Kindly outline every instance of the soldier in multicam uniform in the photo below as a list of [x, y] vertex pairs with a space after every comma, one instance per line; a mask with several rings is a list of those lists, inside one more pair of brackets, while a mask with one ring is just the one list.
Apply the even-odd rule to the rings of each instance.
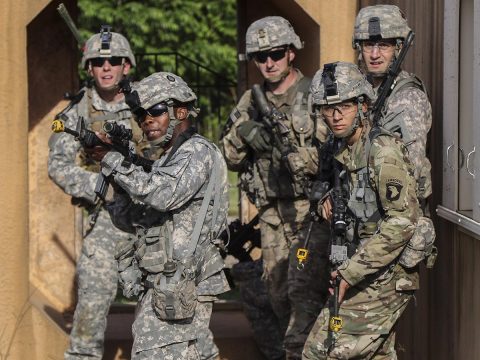
[[[132, 359], [216, 359], [219, 351], [213, 344], [209, 324], [213, 302], [216, 296], [228, 290], [228, 284], [222, 270], [224, 263], [213, 240], [225, 229], [228, 209], [227, 170], [221, 153], [215, 145], [196, 133], [191, 123], [191, 117], [195, 117], [198, 111], [194, 106], [196, 95], [181, 78], [174, 74], [161, 72], [150, 75], [132, 87], [133, 91], [125, 97], [150, 144], [157, 160], [153, 163], [151, 173], [126, 161], [120, 153], [112, 151], [106, 154], [101, 163], [103, 174], [110, 177], [116, 189], [113, 202], [108, 205], [113, 221], [120, 229], [136, 234], [126, 247], [117, 249], [121, 282], [126, 296], [138, 295], [139, 299], [133, 329], [134, 342], [132, 352]], [[185, 306], [197, 306], [190, 317], [171, 320], [169, 311], [176, 316], [181, 309], [170, 303], [169, 297], [161, 298], [163, 282], [172, 272], [172, 263], [176, 270], [174, 276], [189, 276], [196, 296], [182, 290], [176, 292]], [[98, 134], [105, 141], [109, 141], [104, 135]], [[168, 317], [160, 310], [164, 307]]]
[[[341, 62], [325, 65], [323, 72], [319, 70], [312, 81], [311, 91], [314, 111], [324, 118], [334, 136], [341, 143], [334, 162], [346, 171], [348, 219], [346, 241], [357, 250], [331, 274], [332, 280], [340, 279], [338, 300], [340, 304], [339, 315], [343, 320], [343, 327], [337, 332], [329, 331], [329, 322], [332, 312], [333, 303], [323, 309], [306, 342], [302, 359], [397, 359], [394, 347], [395, 337], [394, 326], [418, 287], [418, 266], [408, 267], [403, 265], [404, 250], [414, 234], [421, 211], [417, 199], [413, 165], [409, 161], [407, 149], [399, 139], [389, 132], [378, 127], [372, 128], [367, 118], [367, 107], [374, 96], [373, 89], [356, 65]], [[332, 215], [331, 198], [327, 198], [321, 206], [322, 216], [330, 222]]]
[[[397, 78], [394, 86], [385, 103], [381, 126], [401, 137], [407, 147], [410, 158], [415, 167], [415, 178], [417, 182], [417, 192], [421, 205], [425, 209], [427, 197], [432, 193], [431, 174], [431, 165], [426, 153], [427, 136], [432, 124], [432, 109], [423, 82], [416, 76], [405, 71], [401, 71]], [[356, 19], [353, 38], [353, 47], [359, 51], [360, 68], [366, 73], [376, 92], [387, 74], [389, 65], [394, 61], [402, 47], [403, 42], [411, 30], [404, 15], [398, 7], [393, 5], [376, 5], [363, 8], [359, 11]]]
[[[53, 134], [49, 142], [50, 151], [48, 162], [48, 172], [51, 179], [66, 193], [72, 196], [72, 203], [80, 205], [90, 220], [90, 227], [84, 236], [80, 258], [77, 264], [78, 298], [70, 338], [70, 345], [65, 354], [65, 359], [102, 359], [104, 336], [109, 308], [116, 295], [118, 279], [117, 270], [117, 263], [114, 257], [115, 243], [128, 240], [128, 234], [116, 228], [112, 223], [103, 203], [98, 201], [94, 192], [99, 170], [99, 164], [92, 153], [92, 149], [83, 149], [78, 141], [67, 133]], [[101, 33], [93, 35], [86, 43], [81, 64], [94, 79], [94, 86], [83, 88], [76, 97], [70, 109], [62, 114], [62, 119], [69, 128], [75, 129], [81, 117], [89, 130], [100, 131], [105, 121], [114, 121], [128, 128], [132, 128], [135, 142], [140, 143], [142, 136], [141, 130], [133, 120], [130, 110], [124, 101], [124, 96], [118, 90], [118, 84], [136, 62], [127, 38], [104, 27]]]
[[264, 333], [272, 335], [269, 348], [261, 347], [268, 359], [283, 359], [286, 355], [288, 359], [300, 359], [304, 342], [325, 301], [328, 285], [328, 227], [318, 223], [314, 223], [309, 249], [309, 259], [303, 271], [297, 269], [296, 251], [303, 244], [309, 220], [308, 180], [316, 174], [318, 163], [317, 145], [324, 140], [326, 129], [324, 125], [319, 128], [310, 116], [307, 105], [308, 91], [311, 79], [305, 77], [293, 65], [297, 50], [303, 48], [303, 44], [290, 23], [282, 17], [274, 16], [261, 19], [251, 24], [246, 33], [246, 52], [248, 59], [253, 60], [264, 78], [263, 90], [268, 101], [287, 117], [281, 122], [288, 130], [288, 141], [294, 149], [285, 160], [272, 140], [271, 129], [265, 126], [252, 98], [252, 90], [246, 91], [232, 112], [226, 126], [221, 144], [229, 169], [239, 171], [243, 188], [259, 210], [263, 264], [263, 276], [276, 319], [264, 324], [278, 324], [276, 329], [265, 329]]

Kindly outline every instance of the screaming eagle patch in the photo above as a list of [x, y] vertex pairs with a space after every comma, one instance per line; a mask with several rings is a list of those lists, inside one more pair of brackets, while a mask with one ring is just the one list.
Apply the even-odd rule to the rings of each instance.
[[398, 200], [400, 197], [402, 189], [403, 189], [403, 185], [399, 179], [388, 179], [385, 186], [386, 186], [386, 192], [385, 192], [387, 200], [392, 201], [392, 202]]
[[380, 200], [385, 210], [394, 209], [400, 209], [405, 207], [406, 205], [405, 199], [408, 192], [407, 171], [396, 164], [392, 164], [393, 160], [389, 159], [385, 159], [385, 161], [390, 161], [390, 163], [383, 163], [379, 172], [379, 183], [378, 185]]

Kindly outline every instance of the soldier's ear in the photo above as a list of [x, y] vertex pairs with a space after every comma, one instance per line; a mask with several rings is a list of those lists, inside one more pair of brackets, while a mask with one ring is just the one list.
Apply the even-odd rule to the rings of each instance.
[[178, 107], [176, 108], [175, 109], [175, 117], [179, 120], [183, 120], [187, 118], [188, 116], [188, 109], [185, 107]]
[[87, 72], [89, 76], [93, 77], [93, 73], [92, 66], [90, 61], [88, 61]]
[[294, 50], [290, 48], [287, 50], [287, 54], [289, 62], [289, 63], [293, 62], [293, 59], [294, 61], [296, 55]]

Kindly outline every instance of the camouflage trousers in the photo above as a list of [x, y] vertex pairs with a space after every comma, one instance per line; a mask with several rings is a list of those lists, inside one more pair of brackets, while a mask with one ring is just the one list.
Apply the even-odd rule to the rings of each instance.
[[[262, 255], [264, 263], [264, 269], [263, 278], [265, 282], [273, 311], [277, 318], [281, 335], [285, 334], [283, 343], [287, 359], [301, 359], [302, 349], [309, 333], [325, 302], [328, 293], [329, 267], [328, 259], [329, 227], [325, 224], [314, 223], [308, 248], [309, 254], [303, 270], [298, 270], [296, 254], [298, 248], [302, 246], [307, 233], [308, 223], [305, 216], [299, 216], [304, 221], [284, 223], [277, 217], [264, 213], [260, 218], [260, 227], [262, 239]], [[292, 206], [292, 211], [299, 210]]]
[[107, 323], [107, 317], [110, 306], [116, 295], [118, 278], [117, 271], [117, 262], [114, 256], [115, 252], [115, 242], [128, 239], [128, 234], [118, 229], [112, 224], [108, 212], [102, 209], [91, 231], [83, 240], [82, 251], [77, 264], [78, 299], [74, 315], [72, 329], [70, 335], [70, 345], [65, 354], [65, 360], [92, 359], [102, 359], [103, 355], [104, 335]]
[[[177, 321], [164, 321], [159, 319], [154, 312], [152, 304], [152, 289], [148, 289], [143, 296], [137, 305], [134, 323], [132, 329], [133, 336], [132, 359], [137, 360], [152, 359], [164, 359], [213, 360], [218, 357], [218, 349], [213, 342], [213, 336], [209, 328], [209, 324], [213, 306], [213, 301], [204, 301], [200, 295], [198, 301], [193, 319]], [[206, 300], [212, 297], [205, 297]]]
[[338, 315], [343, 319], [343, 328], [336, 334], [328, 330], [330, 314], [333, 309], [333, 296], [329, 300], [329, 305], [323, 309], [314, 326], [306, 342], [303, 353], [303, 360], [336, 359], [398, 359], [394, 348], [395, 342], [395, 334], [394, 327], [413, 295], [413, 291], [396, 291], [395, 269], [386, 271], [374, 281], [369, 283], [363, 282], [359, 285], [347, 291], [345, 299], [341, 304]]

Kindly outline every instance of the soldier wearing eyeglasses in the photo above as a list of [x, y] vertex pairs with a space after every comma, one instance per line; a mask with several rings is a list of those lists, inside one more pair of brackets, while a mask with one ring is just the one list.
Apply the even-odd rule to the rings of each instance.
[[314, 224], [309, 248], [309, 258], [303, 270], [297, 270], [296, 250], [303, 244], [310, 219], [309, 212], [309, 180], [317, 173], [318, 157], [316, 146], [324, 140], [326, 132], [325, 126], [317, 126], [309, 114], [307, 106], [308, 92], [311, 80], [303, 75], [294, 65], [298, 50], [303, 49], [303, 44], [290, 23], [282, 17], [272, 16], [257, 20], [248, 27], [246, 35], [246, 54], [248, 59], [254, 62], [264, 79], [262, 88], [268, 102], [286, 115], [282, 120], [282, 126], [288, 130], [288, 144], [294, 150], [285, 157], [272, 139], [272, 131], [263, 121], [258, 108], [252, 98], [252, 90], [247, 90], [231, 113], [221, 140], [222, 149], [230, 169], [239, 172], [242, 189], [259, 210], [263, 264], [263, 278], [272, 311], [255, 314], [253, 309], [249, 315], [255, 331], [263, 341], [259, 347], [269, 359], [300, 359], [303, 345], [314, 321], [321, 309], [327, 294], [328, 282], [327, 266], [328, 228], [318, 223]]
[[305, 344], [303, 360], [338, 359], [398, 359], [395, 350], [395, 326], [419, 285], [418, 265], [410, 262], [408, 247], [412, 239], [416, 236], [421, 212], [416, 194], [416, 188], [412, 165], [403, 142], [391, 133], [370, 123], [368, 110], [371, 99], [375, 97], [372, 87], [355, 64], [341, 62], [327, 64], [314, 76], [311, 87], [312, 101], [312, 110], [329, 125], [335, 145], [332, 164], [336, 178], [337, 196], [332, 193], [320, 204], [320, 210], [324, 219], [332, 223], [332, 231], [338, 231], [339, 219], [344, 225], [339, 243], [332, 243], [332, 258], [338, 261], [331, 274], [332, 284], [338, 286], [338, 292], [331, 289], [332, 295], [317, 320]]
[[[415, 167], [415, 178], [417, 182], [417, 194], [424, 210], [428, 213], [426, 206], [426, 199], [432, 193], [431, 176], [431, 164], [426, 155], [426, 147], [428, 134], [432, 123], [432, 112], [431, 107], [424, 84], [418, 77], [405, 71], [401, 71], [386, 101], [383, 111], [384, 115], [379, 125], [401, 137], [407, 147], [410, 158]], [[388, 68], [398, 55], [408, 34], [411, 30], [403, 13], [396, 5], [376, 5], [362, 8], [356, 18], [353, 37], [353, 47], [359, 52], [360, 68], [365, 72], [375, 91], [378, 89], [388, 72]]]
[[[49, 144], [48, 172], [50, 177], [64, 192], [72, 197], [72, 203], [81, 207], [87, 217], [88, 229], [83, 229], [84, 237], [76, 271], [78, 290], [77, 301], [70, 338], [70, 345], [65, 354], [65, 359], [102, 359], [105, 327], [109, 308], [116, 295], [118, 278], [117, 271], [117, 263], [114, 257], [116, 244], [128, 240], [128, 234], [120, 230], [113, 225], [103, 203], [97, 200], [94, 190], [100, 167], [96, 153], [100, 149], [84, 149], [69, 133], [52, 134]], [[90, 37], [86, 43], [81, 63], [93, 80], [93, 86], [83, 88], [73, 101], [69, 110], [62, 113], [61, 118], [68, 128], [76, 129], [80, 118], [84, 118], [87, 129], [100, 132], [105, 121], [113, 121], [120, 125], [133, 129], [133, 142], [140, 144], [143, 132], [133, 120], [130, 110], [124, 101], [124, 95], [119, 92], [119, 83], [136, 63], [129, 42], [123, 35], [110, 31], [109, 27], [103, 26], [101, 32]]]

